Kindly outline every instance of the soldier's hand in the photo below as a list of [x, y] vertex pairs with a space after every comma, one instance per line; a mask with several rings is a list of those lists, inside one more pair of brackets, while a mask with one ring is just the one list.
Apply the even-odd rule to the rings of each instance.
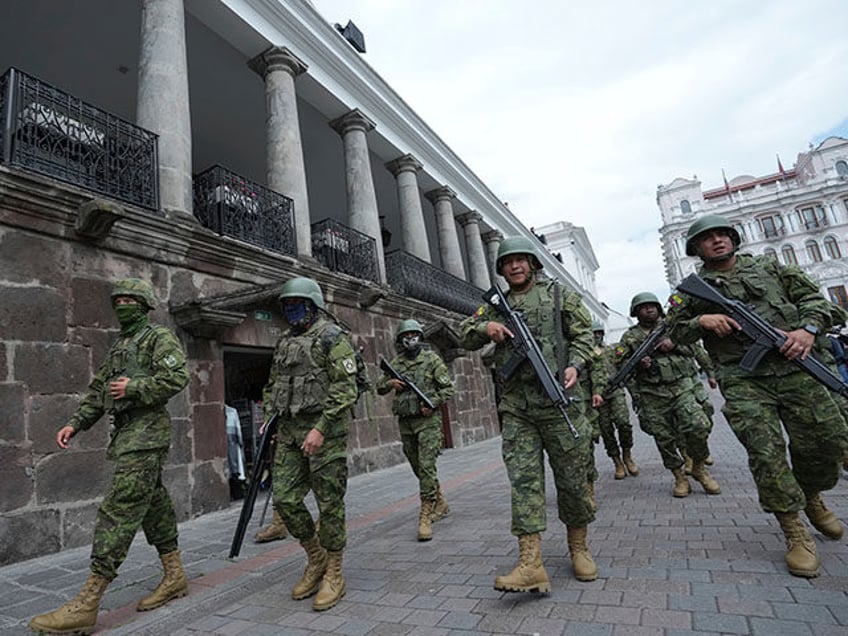
[[495, 321], [491, 321], [487, 323], [486, 330], [487, 336], [493, 341], [497, 343], [502, 343], [505, 339], [513, 337], [513, 333], [503, 324]]
[[641, 366], [645, 368], [650, 368], [650, 367], [652, 363], [652, 358], [649, 356], [644, 356], [640, 361]]
[[707, 381], [711, 389], [716, 389], [718, 385], [717, 380], [713, 377], [708, 377]]
[[324, 436], [321, 432], [314, 428], [310, 430], [301, 446], [304, 456], [309, 456], [313, 455], [319, 451], [324, 441]]
[[113, 399], [123, 399], [126, 395], [126, 388], [130, 380], [128, 377], [121, 377], [116, 380], [109, 383], [109, 393]]
[[594, 408], [598, 408], [602, 406], [604, 403], [604, 401], [603, 397], [599, 394], [594, 394], [592, 397], [592, 405]]
[[392, 378], [389, 382], [392, 388], [397, 392], [401, 392], [406, 389], [406, 385], [403, 381]]
[[658, 350], [662, 352], [668, 352], [672, 350], [676, 347], [675, 343], [669, 338], [663, 338], [657, 347]]
[[427, 416], [431, 415], [434, 411], [426, 406], [422, 404], [420, 407], [420, 411], [422, 415], [426, 417]]
[[740, 324], [732, 318], [723, 314], [705, 314], [698, 317], [698, 323], [702, 329], [714, 332], [717, 336], [724, 337], [736, 331], [741, 330]]
[[785, 332], [781, 331], [787, 338], [786, 342], [781, 346], [780, 351], [785, 357], [791, 360], [800, 356], [800, 360], [805, 360], [812, 349], [815, 340], [815, 336], [803, 329], [797, 329], [790, 332]]
[[56, 441], [58, 446], [63, 449], [67, 449], [69, 445], [69, 440], [75, 435], [75, 430], [70, 426], [65, 426], [59, 430], [56, 437]]
[[563, 386], [565, 390], [569, 389], [574, 386], [577, 382], [579, 373], [577, 369], [572, 366], [568, 366], [564, 371], [564, 379]]

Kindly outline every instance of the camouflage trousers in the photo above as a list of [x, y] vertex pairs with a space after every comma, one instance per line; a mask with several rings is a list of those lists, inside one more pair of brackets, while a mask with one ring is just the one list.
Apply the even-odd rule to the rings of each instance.
[[401, 435], [402, 450], [419, 482], [419, 492], [422, 499], [432, 500], [436, 498], [439, 485], [437, 474], [437, 458], [441, 449], [443, 436], [441, 426], [441, 416], [438, 412], [428, 417], [413, 418], [401, 417], [399, 426]]
[[[755, 378], [728, 378], [721, 381], [721, 390], [725, 398], [724, 414], [735, 435], [747, 450], [749, 467], [757, 487], [760, 505], [767, 512], [797, 512], [806, 506], [806, 496], [833, 488], [838, 482], [846, 423], [828, 390], [801, 371], [784, 376]], [[788, 437], [791, 466], [787, 459], [784, 429]]]
[[682, 467], [684, 462], [677, 451], [679, 445], [683, 446], [696, 463], [705, 461], [709, 454], [707, 443], [710, 426], [710, 421], [692, 390], [685, 390], [676, 395], [663, 396], [640, 392], [639, 415], [640, 429], [653, 437], [665, 468], [672, 470]]
[[547, 453], [557, 493], [557, 507], [559, 519], [568, 526], [582, 527], [594, 520], [587, 487], [587, 476], [592, 448], [589, 426], [585, 419], [576, 413], [571, 417], [580, 433], [580, 438], [576, 440], [557, 412], [551, 408], [544, 413], [536, 412], [521, 413], [503, 412], [502, 453], [511, 486], [511, 502], [512, 512], [511, 533], [517, 536], [544, 531], [547, 527], [546, 510], [544, 454]]
[[343, 436], [325, 439], [319, 452], [308, 457], [304, 456], [301, 446], [307, 431], [297, 434], [280, 436], [274, 462], [273, 477], [273, 496], [274, 508], [280, 515], [292, 536], [301, 541], [310, 539], [315, 533], [315, 525], [311, 513], [303, 501], [311, 490], [317, 503], [320, 521], [319, 537], [320, 543], [325, 549], [333, 551], [342, 550], [346, 544], [345, 496], [348, 476], [347, 457], [347, 437]]
[[168, 450], [152, 450], [120, 454], [115, 460], [115, 470], [111, 486], [97, 512], [91, 556], [91, 571], [109, 580], [114, 580], [140, 526], [148, 543], [156, 547], [159, 554], [166, 554], [178, 549], [178, 535], [176, 517], [171, 499], [162, 482], [162, 469]]
[[[613, 457], [618, 456], [622, 450], [633, 448], [633, 429], [630, 419], [630, 415], [624, 390], [616, 390], [605, 400], [603, 405], [598, 409], [599, 423], [600, 430], [607, 456]], [[616, 431], [618, 435], [616, 440]]]

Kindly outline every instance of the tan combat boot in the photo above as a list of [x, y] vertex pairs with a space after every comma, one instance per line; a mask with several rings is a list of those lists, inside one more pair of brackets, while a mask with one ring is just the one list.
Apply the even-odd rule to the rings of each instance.
[[327, 551], [327, 557], [328, 557], [326, 570], [318, 592], [313, 602], [313, 609], [316, 611], [323, 611], [331, 608], [336, 605], [345, 594], [346, 588], [345, 580], [342, 574], [342, 562], [343, 550], [337, 551]]
[[680, 498], [687, 497], [691, 492], [691, 486], [682, 468], [677, 468], [672, 470], [672, 472], [675, 478], [675, 483], [673, 489], [673, 496]]
[[841, 539], [843, 535], [843, 526], [834, 513], [827, 508], [820, 494], [821, 493], [817, 493], [808, 497], [805, 512], [812, 525], [823, 534], [828, 537], [835, 540]]
[[589, 550], [587, 542], [587, 526], [581, 527], [567, 527], [567, 541], [575, 575], [578, 580], [586, 582], [593, 581], [597, 578], [597, 567]]
[[797, 513], [776, 513], [777, 518], [784, 533], [788, 550], [785, 559], [790, 573], [800, 577], [813, 578], [819, 576], [819, 561], [817, 555], [815, 543], [806, 527]]
[[695, 463], [692, 469], [691, 476], [702, 485], [705, 492], [710, 495], [716, 495], [721, 493], [721, 488], [717, 482], [709, 473], [703, 463]]
[[315, 535], [311, 539], [300, 542], [307, 554], [308, 560], [304, 573], [299, 581], [295, 585], [292, 590], [292, 600], [302, 600], [316, 593], [317, 592], [328, 566], [328, 553], [320, 544], [318, 537]]
[[274, 510], [271, 524], [261, 530], [255, 534], [254, 541], [257, 543], [263, 543], [272, 541], [285, 539], [287, 536], [287, 529], [285, 524], [277, 511]]
[[151, 594], [143, 598], [137, 605], [137, 611], [147, 611], [160, 607], [172, 599], [184, 597], [188, 592], [188, 581], [183, 568], [180, 557], [180, 552], [177, 550], [160, 556], [164, 571], [164, 575], [159, 584]]
[[496, 577], [494, 585], [495, 590], [507, 592], [530, 592], [549, 593], [551, 589], [549, 579], [541, 559], [541, 538], [539, 533], [519, 535], [519, 563], [509, 575]]
[[625, 466], [627, 470], [631, 476], [638, 476], [639, 470], [634, 461], [631, 454], [631, 449], [623, 449], [622, 455], [622, 459]]
[[621, 458], [617, 455], [611, 457], [615, 466], [614, 479], [619, 480], [626, 478], [626, 471], [625, 466]]
[[92, 573], [77, 596], [52, 612], [33, 617], [28, 625], [31, 630], [44, 633], [91, 634], [94, 630], [101, 600], [109, 582], [105, 577]]
[[591, 508], [592, 512], [597, 512], [597, 503], [595, 493], [595, 483], [592, 481], [587, 481], [587, 490]]
[[435, 522], [449, 515], [451, 511], [449, 506], [442, 492], [441, 487], [438, 488], [434, 509], [430, 519]]
[[422, 498], [421, 501], [421, 507], [419, 516], [418, 535], [417, 534], [418, 541], [428, 541], [432, 539], [432, 516], [435, 504], [434, 500], [430, 500]]

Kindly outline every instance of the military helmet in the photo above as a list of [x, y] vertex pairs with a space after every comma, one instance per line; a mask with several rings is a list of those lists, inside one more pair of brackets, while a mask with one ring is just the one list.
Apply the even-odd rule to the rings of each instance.
[[113, 303], [117, 297], [124, 296], [134, 298], [150, 310], [154, 309], [156, 304], [155, 297], [151, 285], [146, 281], [136, 278], [125, 278], [117, 281], [114, 285], [111, 294], [111, 299]]
[[697, 250], [696, 239], [702, 233], [710, 230], [719, 229], [724, 229], [728, 230], [735, 248], [739, 247], [741, 243], [741, 238], [738, 232], [727, 219], [719, 215], [712, 214], [703, 216], [692, 223], [687, 232], [686, 249], [687, 256], [697, 256]]
[[398, 338], [404, 333], [411, 332], [417, 332], [423, 335], [423, 330], [421, 324], [417, 320], [411, 319], [407, 319], [400, 322], [397, 328], [395, 337]]
[[639, 305], [652, 303], [658, 306], [661, 314], [663, 313], [662, 306], [655, 294], [648, 292], [640, 292], [633, 297], [631, 301], [630, 312], [630, 317], [636, 317], [636, 311]]
[[502, 274], [502, 261], [506, 256], [514, 254], [526, 254], [530, 257], [531, 267], [533, 271], [540, 270], [544, 268], [539, 258], [536, 249], [532, 242], [529, 238], [522, 236], [516, 236], [504, 239], [499, 245], [496, 260], [496, 270], [498, 274]]
[[596, 320], [592, 322], [592, 331], [595, 332], [605, 332], [605, 330], [604, 325], [600, 322]]
[[286, 298], [305, 298], [311, 300], [320, 310], [325, 308], [323, 296], [321, 289], [317, 282], [311, 278], [301, 277], [297, 277], [289, 280], [283, 284], [281, 291], [278, 297], [281, 301]]

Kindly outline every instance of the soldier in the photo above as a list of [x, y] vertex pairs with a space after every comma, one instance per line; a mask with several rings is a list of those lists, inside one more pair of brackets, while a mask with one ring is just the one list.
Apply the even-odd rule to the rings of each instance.
[[[592, 351], [592, 355], [587, 361], [584, 371], [579, 377], [580, 391], [577, 392], [578, 402], [590, 426], [592, 444], [589, 455], [589, 462], [587, 474], [587, 486], [593, 511], [597, 511], [595, 484], [599, 477], [594, 456], [594, 446], [600, 442], [601, 435], [599, 410], [605, 402], [602, 394], [609, 377], [607, 368], [603, 361], [602, 351], [596, 346]], [[593, 330], [597, 323], [592, 322]]]
[[[557, 409], [553, 407], [531, 367], [525, 363], [502, 385], [498, 407], [502, 420], [503, 457], [511, 484], [512, 504], [512, 533], [519, 538], [520, 561], [510, 574], [495, 578], [494, 589], [511, 592], [550, 592], [550, 583], [541, 558], [541, 533], [546, 529], [544, 452], [547, 452], [557, 491], [558, 517], [567, 525], [568, 543], [576, 579], [588, 582], [597, 578], [597, 569], [587, 544], [587, 526], [595, 518], [586, 484], [591, 440], [589, 426], [576, 405], [570, 406], [572, 420], [581, 435], [575, 439]], [[506, 297], [514, 307], [522, 312], [551, 369], [555, 369], [557, 340], [554, 290], [560, 288], [543, 274], [541, 263], [530, 240], [522, 236], [504, 239], [498, 250], [496, 268], [510, 286]], [[591, 317], [576, 292], [560, 290], [563, 354], [567, 365], [563, 373], [565, 390], [576, 393], [578, 377], [592, 354]], [[479, 349], [490, 341], [496, 342], [494, 357], [496, 368], [502, 368], [512, 354], [509, 340], [513, 333], [498, 319], [500, 315], [493, 307], [483, 306], [461, 324], [463, 346], [470, 350]]]
[[[274, 413], [279, 413], [273, 474], [273, 501], [275, 509], [293, 537], [299, 540], [309, 558], [304, 574], [292, 589], [292, 598], [300, 601], [317, 593], [313, 603], [313, 610], [322, 611], [335, 606], [345, 593], [345, 582], [342, 572], [342, 560], [346, 539], [344, 498], [347, 484], [347, 441], [352, 409], [357, 397], [355, 352], [348, 336], [326, 309], [320, 286], [310, 278], [292, 278], [283, 285], [279, 297], [288, 327], [277, 343], [269, 379], [263, 391], [263, 404], [266, 420]], [[303, 500], [311, 489], [319, 510], [320, 526], [318, 530]]]
[[[635, 400], [639, 405], [639, 420], [642, 430], [653, 437], [665, 467], [673, 473], [675, 482], [672, 493], [674, 497], [686, 497], [691, 493], [691, 487], [683, 469], [684, 461], [677, 452], [678, 441], [682, 440], [693, 461], [692, 477], [700, 483], [707, 494], [720, 494], [720, 487], [707, 470], [704, 463], [708, 455], [707, 440], [709, 422], [693, 391], [694, 371], [691, 346], [678, 346], [668, 338], [664, 338], [652, 354], [641, 359], [632, 382]], [[615, 351], [619, 366], [625, 361], [660, 323], [665, 314], [656, 296], [649, 292], [642, 292], [632, 297], [630, 315], [637, 318], [638, 323], [626, 331]]]
[[[818, 333], [832, 325], [831, 304], [819, 294], [818, 286], [798, 266], [782, 266], [773, 258], [737, 254], [741, 241], [738, 232], [720, 215], [707, 215], [695, 221], [687, 231], [686, 255], [699, 256], [703, 262], [698, 273], [728, 297], [743, 302], [788, 337], [779, 352], [769, 352], [752, 372], [743, 371], [738, 365], [748, 346], [744, 339], [733, 336], [741, 329], [738, 323], [711, 304], [677, 294], [672, 296], [671, 335], [677, 342], [693, 342], [700, 338], [718, 368], [717, 379], [725, 401], [723, 412], [732, 430], [746, 449], [762, 509], [775, 514], [785, 536], [787, 546], [786, 563], [791, 574], [803, 577], [817, 577], [820, 565], [814, 541], [798, 512], [803, 509], [815, 528], [834, 540], [844, 535], [841, 523], [824, 504], [820, 492], [833, 488], [838, 481], [845, 424], [832, 397], [825, 388], [789, 361], [799, 356], [806, 359]], [[791, 466], [787, 460], [784, 430], [788, 437]]]
[[454, 387], [447, 368], [441, 358], [433, 351], [423, 346], [423, 331], [419, 322], [409, 318], [400, 323], [396, 331], [396, 346], [399, 354], [389, 363], [394, 369], [412, 381], [430, 400], [437, 409], [432, 410], [422, 403], [403, 381], [386, 376], [377, 387], [378, 393], [382, 395], [394, 390], [395, 394], [392, 405], [392, 412], [398, 416], [403, 452], [419, 482], [421, 504], [417, 537], [420, 542], [432, 540], [431, 522], [438, 520], [449, 514], [450, 509], [442, 493], [437, 476], [436, 460], [442, 446], [443, 437], [439, 407], [454, 395]]
[[111, 299], [121, 330], [94, 376], [76, 411], [55, 436], [59, 448], [67, 449], [71, 438], [81, 431], [88, 430], [106, 413], [113, 427], [106, 456], [116, 465], [112, 483], [97, 512], [91, 556], [91, 572], [83, 588], [76, 597], [53, 612], [34, 617], [28, 625], [33, 631], [51, 633], [89, 633], [94, 629], [102, 596], [124, 560], [139, 526], [143, 529], [147, 542], [156, 548], [164, 568], [164, 577], [154, 591], [138, 603], [137, 611], [151, 610], [188, 593], [188, 582], [181, 563], [175, 512], [169, 495], [162, 481], [162, 471], [171, 443], [171, 420], [166, 407], [168, 400], [184, 388], [189, 378], [184, 352], [178, 339], [168, 328], [149, 323], [148, 314], [156, 305], [152, 287], [146, 281], [130, 278], [117, 281], [111, 293]]
[[[633, 446], [633, 428], [631, 422], [624, 389], [620, 388], [609, 394], [598, 408], [599, 426], [606, 453], [613, 460], [615, 468], [614, 478], [618, 480], [625, 478], [628, 472], [631, 476], [636, 476], [640, 473], [632, 457], [631, 450]], [[594, 322], [592, 327], [595, 344], [595, 352], [601, 363], [606, 369], [608, 376], [614, 374], [614, 363], [615, 352], [614, 347], [604, 347], [605, 328], [600, 322]], [[619, 436], [616, 440], [616, 430]]]

